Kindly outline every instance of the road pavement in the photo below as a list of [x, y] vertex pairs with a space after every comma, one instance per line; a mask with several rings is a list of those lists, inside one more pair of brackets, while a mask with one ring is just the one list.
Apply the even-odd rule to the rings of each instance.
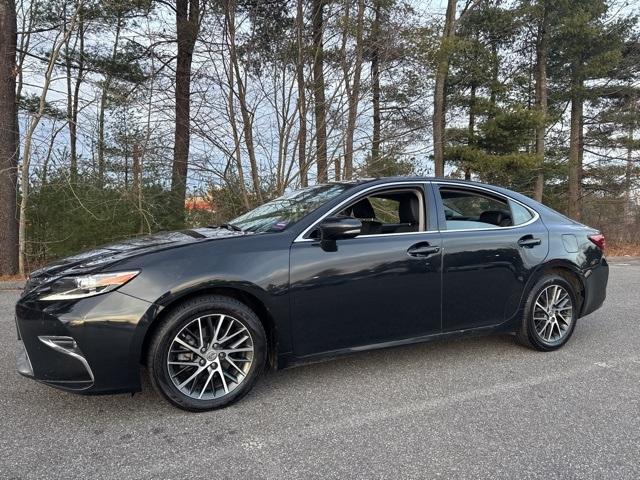
[[540, 353], [518, 346], [510, 336], [481, 337], [395, 348], [267, 374], [243, 401], [225, 410], [201, 414], [186, 413], [167, 405], [145, 381], [142, 394], [87, 397], [62, 392], [23, 378], [16, 373], [14, 359], [15, 331], [12, 309], [19, 293], [9, 284], [0, 285], [0, 478], [244, 478], [248, 479], [413, 478], [532, 478], [639, 479], [640, 471], [640, 260], [616, 259], [612, 261], [608, 299], [602, 309], [580, 320], [572, 340], [558, 352]]

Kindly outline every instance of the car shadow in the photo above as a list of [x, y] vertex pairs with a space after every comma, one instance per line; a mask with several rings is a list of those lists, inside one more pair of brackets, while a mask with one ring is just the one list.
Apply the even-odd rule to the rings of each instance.
[[[476, 368], [479, 362], [486, 362], [515, 355], [515, 351], [528, 352], [516, 344], [512, 335], [495, 335], [429, 342], [356, 353], [315, 363], [302, 365], [278, 371], [267, 371], [245, 398], [225, 410], [254, 412], [266, 406], [273, 407], [285, 401], [297, 409], [304, 408], [305, 399], [331, 398], [345, 394], [356, 401], [361, 389], [375, 388], [378, 382], [389, 382], [394, 378], [423, 376], [432, 381], [441, 376], [449, 376], [452, 370]], [[57, 390], [29, 380], [20, 378], [20, 387], [14, 393], [23, 410], [38, 409], [43, 403], [47, 405], [47, 415], [81, 416], [85, 414], [109, 417], [116, 415], [132, 415], [143, 421], [146, 416], [157, 422], [158, 416], [175, 417], [189, 414], [170, 405], [152, 388], [145, 369], [141, 369], [142, 392], [134, 394], [97, 395], [85, 396]]]

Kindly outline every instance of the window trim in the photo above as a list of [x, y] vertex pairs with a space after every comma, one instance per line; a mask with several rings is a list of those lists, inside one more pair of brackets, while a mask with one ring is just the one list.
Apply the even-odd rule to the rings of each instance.
[[[413, 194], [417, 197], [419, 204], [420, 211], [419, 214], [419, 232], [423, 232], [426, 228], [427, 223], [426, 218], [426, 209], [424, 189], [421, 194], [418, 187], [413, 189], [411, 189]], [[404, 190], [409, 190], [405, 187], [406, 188], [400, 188], [398, 189], [392, 188], [388, 190], [384, 189], [381, 193], [402, 193]], [[366, 198], [376, 197], [378, 195], [374, 193], [374, 194], [366, 196]], [[370, 234], [376, 236], [382, 234]], [[375, 213], [375, 207], [372, 206]], [[406, 232], [397, 232], [400, 233], [408, 233]]]
[[439, 208], [439, 215], [443, 210], [442, 198], [440, 194], [440, 189], [443, 187], [451, 186], [465, 190], [477, 190], [487, 192], [492, 195], [500, 197], [506, 200], [508, 205], [509, 201], [515, 202], [524, 208], [532, 214], [532, 218], [528, 221], [522, 224], [503, 227], [498, 226], [490, 228], [450, 229], [446, 229], [446, 222], [443, 228], [438, 229], [441, 232], [463, 232], [486, 231], [491, 231], [493, 232], [525, 227], [537, 221], [540, 217], [539, 213], [537, 211], [521, 202], [509, 196], [485, 187], [452, 182], [440, 182], [436, 181], [431, 183], [437, 186], [437, 192], [440, 205]]
[[408, 187], [413, 186], [422, 188], [420, 203], [423, 211], [425, 230], [413, 232], [401, 232], [359, 235], [350, 240], [365, 238], [380, 238], [392, 236], [408, 235], [412, 235], [430, 233], [437, 233], [439, 230], [427, 230], [427, 215], [426, 211], [427, 203], [427, 187], [430, 182], [422, 181], [408, 181], [404, 182], [396, 182], [374, 185], [357, 192], [341, 202], [322, 216], [299, 234], [296, 238], [293, 243], [312, 242], [318, 242], [318, 239], [304, 237], [326, 218], [344, 209], [350, 203], [367, 192], [374, 190], [383, 190], [389, 187]]

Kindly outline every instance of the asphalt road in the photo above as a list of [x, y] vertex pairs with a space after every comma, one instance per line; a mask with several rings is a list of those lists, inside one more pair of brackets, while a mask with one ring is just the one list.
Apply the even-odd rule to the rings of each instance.
[[193, 415], [170, 407], [154, 393], [146, 382], [142, 394], [95, 397], [84, 397], [61, 392], [17, 376], [14, 365], [15, 329], [11, 313], [18, 291], [0, 291], [0, 478], [398, 478], [583, 478], [640, 479], [640, 261], [615, 260], [612, 265], [608, 300], [602, 309], [580, 320], [572, 340], [560, 351], [544, 354], [518, 347], [510, 336], [474, 338], [389, 349], [268, 374], [242, 402], [222, 411]]

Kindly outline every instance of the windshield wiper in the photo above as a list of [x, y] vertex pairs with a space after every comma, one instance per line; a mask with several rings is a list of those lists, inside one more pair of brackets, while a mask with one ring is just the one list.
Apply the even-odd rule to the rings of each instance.
[[238, 226], [230, 223], [223, 223], [225, 224], [215, 225], [210, 225], [206, 227], [214, 229], [218, 228], [222, 228], [233, 231], [239, 232], [243, 232], [244, 230]]

